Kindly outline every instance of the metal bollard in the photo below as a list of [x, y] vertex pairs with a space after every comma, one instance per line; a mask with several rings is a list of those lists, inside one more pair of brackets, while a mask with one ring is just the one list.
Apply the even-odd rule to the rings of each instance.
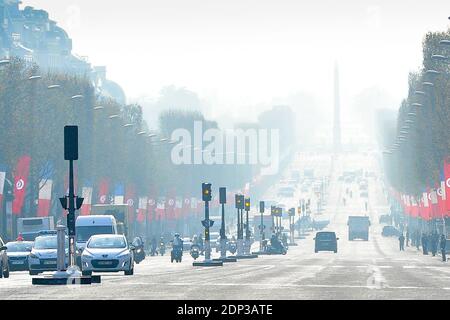
[[57, 270], [60, 271], [64, 271], [66, 270], [65, 261], [65, 230], [66, 230], [65, 226], [59, 225], [58, 225], [56, 229], [57, 231]]

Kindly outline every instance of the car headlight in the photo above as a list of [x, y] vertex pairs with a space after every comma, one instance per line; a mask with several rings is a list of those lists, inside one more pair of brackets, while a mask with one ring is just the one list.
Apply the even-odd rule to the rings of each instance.
[[122, 253], [118, 255], [117, 254], [117, 258], [124, 258], [130, 256], [130, 253], [128, 252], [124, 252]]
[[39, 258], [36, 254], [32, 253], [30, 253], [29, 258], [35, 259], [39, 259]]

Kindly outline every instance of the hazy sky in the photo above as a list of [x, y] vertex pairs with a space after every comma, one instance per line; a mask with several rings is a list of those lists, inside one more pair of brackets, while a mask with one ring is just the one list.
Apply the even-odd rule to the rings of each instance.
[[422, 61], [421, 42], [424, 35], [429, 30], [444, 30], [449, 26], [450, 0], [242, 0], [138, 0], [134, 1], [78, 0], [24, 0], [24, 4], [48, 10], [51, 18], [68, 31], [73, 40], [75, 54], [87, 56], [94, 65], [107, 65], [109, 77], [123, 86], [129, 98], [143, 96], [156, 96], [161, 87], [172, 84], [189, 88], [221, 107], [234, 107], [262, 103], [300, 91], [316, 96], [320, 104], [333, 106], [333, 67], [335, 59], [339, 61], [341, 74], [342, 102], [344, 109], [360, 91], [378, 85], [399, 101], [406, 95], [408, 71], [416, 69]]

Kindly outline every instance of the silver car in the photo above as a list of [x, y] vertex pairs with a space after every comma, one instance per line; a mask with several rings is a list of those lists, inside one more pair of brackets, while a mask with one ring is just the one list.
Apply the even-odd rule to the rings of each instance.
[[[51, 236], [40, 236], [36, 238], [33, 246], [28, 258], [29, 272], [30, 275], [36, 275], [43, 272], [48, 271], [57, 271], [57, 236], [53, 235]], [[65, 238], [65, 261], [66, 267], [68, 264], [68, 253], [69, 241], [67, 235]]]
[[125, 275], [134, 275], [134, 260], [133, 247], [130, 248], [124, 235], [95, 235], [90, 238], [81, 256], [82, 270], [83, 275], [90, 275], [94, 272], [117, 272], [124, 271]]
[[28, 271], [28, 257], [32, 249], [33, 242], [23, 241], [17, 241], [15, 242], [10, 242], [6, 244], [9, 263], [9, 267], [10, 271]]

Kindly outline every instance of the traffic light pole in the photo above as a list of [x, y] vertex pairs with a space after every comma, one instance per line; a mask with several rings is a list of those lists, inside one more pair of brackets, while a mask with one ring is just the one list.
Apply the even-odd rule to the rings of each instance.
[[238, 209], [238, 227], [237, 254], [238, 256], [242, 256], [244, 254], [244, 250], [243, 245], [244, 247], [243, 240], [243, 209]]
[[213, 261], [211, 258], [210, 230], [211, 226], [212, 228], [214, 221], [210, 221], [209, 210], [209, 203], [212, 199], [211, 190], [211, 183], [202, 183], [202, 199], [205, 204], [205, 220], [201, 222], [205, 229], [205, 260], [202, 262], [194, 262], [192, 266], [197, 267], [197, 266], [202, 267], [223, 266], [223, 261]]
[[249, 221], [249, 212], [247, 208], [246, 209], [246, 230], [245, 241], [245, 245], [244, 250], [245, 254], [250, 254], [251, 249], [250, 251], [251, 246], [250, 239]]
[[74, 182], [74, 177], [73, 160], [69, 160], [69, 188], [68, 209], [67, 224], [69, 231], [69, 266], [72, 267], [74, 266], [75, 256], [74, 258], [75, 248], [75, 205]]
[[265, 234], [264, 230], [265, 226], [264, 227], [263, 215], [264, 213], [261, 209], [260, 230], [261, 237], [260, 246], [260, 252], [263, 252], [263, 243], [265, 239]]
[[225, 259], [226, 257], [227, 248], [226, 247], [227, 241], [225, 227], [225, 204], [223, 203], [221, 204], [222, 208], [222, 221], [220, 234], [221, 238], [221, 258]]
[[[205, 227], [205, 261], [207, 261], [207, 262], [211, 260], [211, 253], [210, 238], [210, 234], [209, 230], [210, 228], [208, 223]], [[209, 201], [206, 201], [205, 204], [205, 220], [209, 222]]]

